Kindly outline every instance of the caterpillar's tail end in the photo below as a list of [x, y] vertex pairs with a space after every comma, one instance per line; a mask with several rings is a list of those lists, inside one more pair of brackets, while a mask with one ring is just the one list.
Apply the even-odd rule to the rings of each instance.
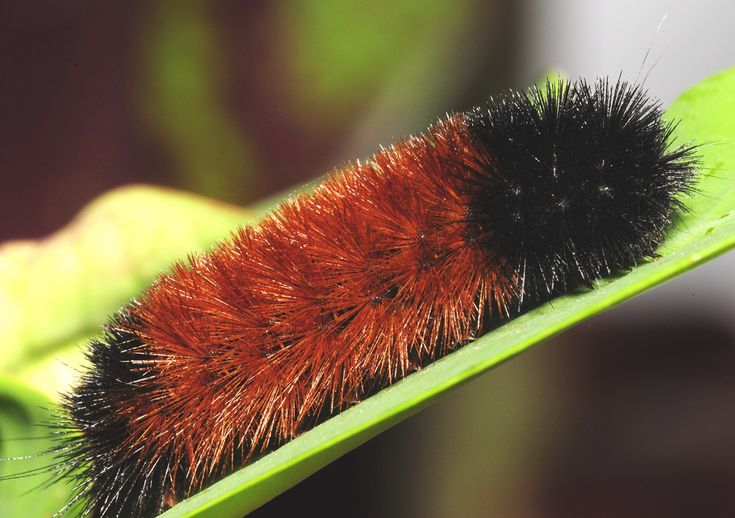
[[111, 517], [154, 516], [171, 506], [171, 495], [178, 470], [170, 467], [164, 460], [168, 457], [159, 451], [154, 460], [146, 460], [145, 445], [131, 443], [129, 431], [129, 415], [119, 410], [140, 391], [141, 376], [145, 376], [146, 360], [142, 339], [132, 330], [136, 327], [124, 309], [106, 326], [103, 338], [91, 342], [87, 356], [92, 367], [84, 373], [79, 384], [71, 393], [64, 396], [62, 407], [54, 425], [59, 442], [52, 452], [57, 461], [50, 469], [57, 480], [65, 480], [73, 485], [73, 495], [68, 504], [56, 515], [64, 515], [74, 508], [82, 516]]

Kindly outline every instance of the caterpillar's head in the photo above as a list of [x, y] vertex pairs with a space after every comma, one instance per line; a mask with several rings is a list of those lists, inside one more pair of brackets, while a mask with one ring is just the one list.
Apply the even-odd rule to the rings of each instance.
[[476, 143], [491, 160], [482, 173], [486, 174], [473, 209], [494, 250], [504, 256], [525, 282], [523, 294], [535, 299], [546, 298], [554, 292], [580, 282], [585, 283], [630, 267], [642, 259], [653, 255], [676, 214], [684, 209], [678, 195], [691, 192], [696, 162], [692, 146], [672, 148], [669, 141], [673, 126], [663, 121], [661, 107], [639, 87], [623, 82], [612, 84], [602, 80], [591, 86], [584, 81], [547, 83], [545, 90], [534, 88], [525, 93], [513, 92], [467, 114], [468, 127]]

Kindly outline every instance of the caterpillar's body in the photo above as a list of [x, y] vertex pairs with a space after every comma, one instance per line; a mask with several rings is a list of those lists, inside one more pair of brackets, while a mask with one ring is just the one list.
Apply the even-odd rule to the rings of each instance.
[[669, 148], [670, 125], [662, 122], [660, 108], [637, 87], [600, 81], [592, 86], [580, 81], [509, 94], [473, 111], [448, 116], [422, 134], [398, 142], [365, 162], [352, 164], [328, 178], [314, 192], [294, 197], [256, 227], [243, 229], [218, 247], [161, 277], [141, 298], [124, 308], [106, 328], [105, 339], [91, 344], [91, 368], [65, 403], [67, 433], [60, 448], [59, 474], [77, 479], [86, 510], [94, 516], [151, 516], [247, 462], [254, 455], [280, 445], [317, 423], [472, 339], [481, 332], [488, 316], [511, 317], [522, 300], [543, 301], [564, 289], [623, 270], [653, 254], [682, 204], [676, 196], [689, 190], [695, 174], [691, 147]]

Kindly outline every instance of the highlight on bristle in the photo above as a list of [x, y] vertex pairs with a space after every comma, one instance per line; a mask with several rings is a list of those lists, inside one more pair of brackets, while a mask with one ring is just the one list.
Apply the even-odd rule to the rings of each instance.
[[103, 338], [93, 341], [87, 354], [91, 367], [64, 401], [56, 425], [59, 440], [51, 473], [75, 485], [69, 506], [82, 505], [84, 514], [102, 517], [153, 516], [322, 421], [474, 339], [494, 323], [514, 317], [523, 305], [544, 302], [560, 292], [625, 270], [653, 255], [684, 206], [680, 197], [691, 193], [697, 166], [693, 145], [672, 146], [672, 124], [663, 121], [661, 108], [642, 88], [623, 82], [561, 81], [523, 92], [510, 91], [469, 112], [447, 115], [421, 134], [398, 141], [369, 158], [335, 172], [311, 192], [290, 198], [257, 226], [241, 229], [208, 253], [178, 264], [108, 322]]

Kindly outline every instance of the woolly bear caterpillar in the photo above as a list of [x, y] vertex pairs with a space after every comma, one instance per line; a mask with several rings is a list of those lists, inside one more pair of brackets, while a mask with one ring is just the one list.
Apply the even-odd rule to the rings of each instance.
[[562, 82], [494, 98], [484, 107], [444, 117], [423, 133], [398, 142], [363, 163], [354, 163], [328, 177], [315, 191], [287, 201], [257, 227], [242, 229], [213, 251], [176, 267], [113, 318], [101, 342], [93, 342], [89, 354], [92, 367], [65, 401], [58, 463], [50, 468], [59, 476], [78, 482], [74, 501], [83, 500], [85, 513], [95, 516], [149, 516], [161, 511], [330, 416], [482, 334], [489, 318], [512, 318], [522, 304], [543, 302], [563, 291], [624, 270], [655, 253], [677, 213], [684, 209], [679, 195], [690, 193], [696, 167], [693, 146], [670, 147], [671, 126], [661, 120], [661, 108], [641, 88], [624, 82]]

